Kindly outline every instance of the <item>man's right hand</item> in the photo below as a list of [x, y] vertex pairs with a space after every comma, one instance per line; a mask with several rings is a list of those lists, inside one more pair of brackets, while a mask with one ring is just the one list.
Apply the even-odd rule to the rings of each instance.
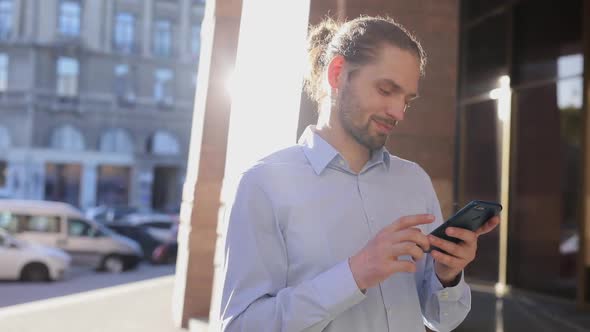
[[[422, 250], [427, 250], [430, 246], [428, 238], [415, 226], [432, 223], [435, 219], [433, 215], [425, 214], [402, 217], [383, 229], [372, 239], [356, 254], [349, 259], [350, 268], [359, 289], [363, 290], [374, 286], [394, 274], [400, 272], [416, 272], [416, 267], [414, 262], [422, 258], [424, 254]], [[398, 260], [399, 256], [411, 256], [414, 261]]]

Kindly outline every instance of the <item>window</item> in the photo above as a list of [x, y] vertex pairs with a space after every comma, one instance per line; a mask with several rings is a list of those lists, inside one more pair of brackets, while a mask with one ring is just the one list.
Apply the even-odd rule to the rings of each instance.
[[0, 91], [3, 91], [2, 92], [7, 90], [8, 74], [8, 56], [5, 54], [1, 54], [0, 52]]
[[22, 226], [22, 231], [36, 232], [51, 233], [60, 233], [60, 223], [58, 217], [52, 216], [31, 216], [27, 218]]
[[[131, 167], [102, 165], [98, 167], [97, 186], [96, 197], [98, 205], [117, 206], [127, 206], [129, 202], [129, 197], [131, 185]], [[118, 219], [117, 215], [121, 214], [121, 212], [114, 211], [110, 211], [107, 217], [109, 218]]]
[[0, 126], [0, 150], [9, 148], [11, 145], [11, 137], [9, 132], [7, 128], [3, 126]]
[[160, 56], [170, 56], [171, 52], [172, 42], [172, 25], [170, 21], [166, 20], [159, 20], [155, 22], [154, 33], [154, 54]]
[[200, 52], [201, 32], [201, 26], [200, 24], [196, 24], [192, 26], [191, 37], [191, 51], [193, 55], [198, 56]]
[[557, 60], [557, 76], [559, 79], [557, 85], [557, 105], [560, 110], [565, 110], [569, 108], [574, 109], [581, 109], [583, 101], [583, 54], [571, 54], [573, 55], [560, 56]]
[[114, 87], [116, 96], [117, 96], [119, 103], [127, 104], [131, 104], [135, 102], [134, 82], [132, 78], [133, 76], [128, 65], [124, 64], [120, 64], [115, 67], [115, 82]]
[[7, 183], [7, 174], [8, 176], [7, 162], [5, 161], [0, 161], [0, 188], [6, 187]]
[[69, 203], [75, 206], [79, 206], [82, 171], [82, 165], [73, 163], [65, 164], [47, 163], [45, 166], [45, 173], [44, 196], [44, 200], [63, 202]]
[[79, 67], [78, 60], [73, 58], [65, 57], [61, 57], [58, 59], [57, 72], [57, 94], [62, 97], [73, 97], [77, 96], [78, 92], [78, 83]]
[[59, 32], [64, 36], [72, 37], [76, 37], [80, 35], [80, 3], [76, 1], [72, 1], [62, 0], [60, 5], [59, 22]]
[[148, 152], [155, 155], [177, 155], [180, 153], [180, 149], [178, 141], [173, 135], [167, 132], [163, 131], [158, 131], [148, 140]]
[[12, 234], [17, 233], [19, 230], [19, 217], [9, 212], [0, 212], [0, 228], [4, 229], [8, 232]]
[[129, 53], [133, 52], [135, 47], [134, 43], [135, 27], [135, 18], [133, 14], [123, 12], [117, 14], [116, 17], [114, 36], [114, 42], [116, 50], [122, 52]]
[[155, 73], [154, 98], [157, 102], [161, 104], [165, 104], [169, 105], [173, 103], [172, 89], [173, 79], [173, 74], [172, 70], [168, 69], [158, 69]]
[[5, 40], [10, 38], [11, 31], [12, 27], [12, 17], [13, 5], [12, 0], [0, 0], [0, 39]]
[[100, 139], [100, 151], [105, 152], [110, 152], [132, 154], [134, 150], [132, 140], [129, 134], [124, 129], [118, 128], [113, 128], [115, 129], [110, 129], [103, 134]]
[[[582, 40], [583, 24], [581, 12], [583, 5], [581, 0], [573, 1], [566, 1], [557, 6], [550, 0], [542, 0], [530, 2], [526, 1], [515, 4], [514, 17], [514, 45], [518, 45], [513, 52], [514, 59], [513, 66], [514, 74], [511, 80], [514, 86], [519, 86], [523, 84], [558, 78], [558, 71], [563, 64], [563, 58], [583, 52]], [[566, 64], [571, 61], [566, 60]]]
[[52, 148], [63, 150], [80, 151], [85, 149], [85, 143], [84, 138], [81, 132], [77, 129], [69, 125], [65, 125], [59, 127], [53, 131], [50, 142]]
[[93, 235], [93, 229], [89, 224], [84, 221], [76, 219], [68, 219], [68, 235], [73, 236], [77, 236], [81, 237], [83, 236], [88, 237]]

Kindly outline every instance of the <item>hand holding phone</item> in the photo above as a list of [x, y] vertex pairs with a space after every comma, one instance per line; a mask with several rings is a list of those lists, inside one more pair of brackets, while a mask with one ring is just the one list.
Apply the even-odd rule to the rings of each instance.
[[[446, 229], [449, 227], [454, 227], [466, 229], [474, 232], [484, 225], [486, 221], [493, 217], [498, 215], [502, 209], [502, 207], [499, 203], [476, 200], [469, 203], [444, 223], [429, 234], [454, 243], [460, 243], [462, 240], [450, 236], [446, 234]], [[424, 252], [429, 252], [433, 249], [444, 252], [440, 249], [436, 247], [431, 247], [430, 249]]]

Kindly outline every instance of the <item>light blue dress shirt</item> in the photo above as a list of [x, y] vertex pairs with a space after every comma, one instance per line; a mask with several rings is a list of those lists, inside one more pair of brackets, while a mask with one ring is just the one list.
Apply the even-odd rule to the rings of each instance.
[[375, 152], [359, 174], [355, 174], [336, 150], [308, 127], [297, 145], [279, 151], [262, 160], [242, 174], [233, 203], [228, 211], [225, 259], [222, 280], [221, 320], [223, 331], [259, 332], [264, 331], [399, 331], [404, 332], [425, 331], [424, 324], [434, 331], [450, 331], [461, 323], [470, 310], [471, 292], [462, 275], [458, 286], [444, 288], [434, 273], [432, 256], [426, 255], [416, 263], [417, 273], [397, 273], [363, 293], [358, 289], [347, 259], [358, 252], [383, 228], [403, 216], [427, 213], [437, 216], [435, 223], [419, 227], [426, 234], [442, 222], [440, 207], [429, 177], [417, 164], [392, 156], [384, 148]]

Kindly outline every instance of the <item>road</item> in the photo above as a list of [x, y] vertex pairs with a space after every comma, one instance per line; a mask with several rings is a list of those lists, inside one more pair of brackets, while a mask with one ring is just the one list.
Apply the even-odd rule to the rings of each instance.
[[74, 266], [64, 280], [55, 282], [41, 283], [29, 283], [14, 281], [0, 281], [0, 308], [39, 300], [52, 298], [109, 287], [170, 275], [174, 275], [175, 267], [172, 265], [154, 266], [147, 263], [141, 263], [136, 270], [127, 271], [119, 274], [111, 274], [104, 272], [97, 272], [88, 267], [78, 267]]

